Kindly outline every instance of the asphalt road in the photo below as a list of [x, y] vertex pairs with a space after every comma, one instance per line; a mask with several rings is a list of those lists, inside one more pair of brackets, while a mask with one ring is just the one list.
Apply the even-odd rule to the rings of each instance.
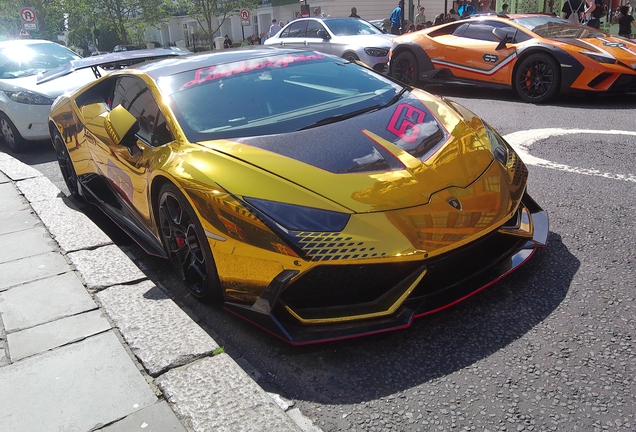
[[[636, 354], [635, 350], [636, 226], [636, 168], [633, 155], [636, 148], [636, 96], [564, 98], [556, 104], [538, 106], [522, 103], [510, 92], [474, 89], [429, 87], [429, 91], [443, 94], [467, 106], [512, 141], [525, 145], [532, 158], [528, 191], [550, 213], [549, 247], [537, 253], [526, 265], [494, 286], [444, 312], [419, 319], [407, 330], [347, 341], [294, 348], [214, 306], [204, 306], [191, 299], [164, 261], [147, 256], [112, 224], [92, 208], [86, 209], [151, 278], [161, 285], [232, 356], [252, 372], [262, 386], [294, 401], [302, 413], [325, 431], [422, 430], [557, 431], [636, 430]], [[46, 174], [59, 186], [65, 189], [48, 143], [19, 158]], [[611, 134], [585, 131], [627, 131]], [[562, 129], [580, 129], [574, 133], [563, 133]], [[542, 134], [535, 130], [550, 128]]]

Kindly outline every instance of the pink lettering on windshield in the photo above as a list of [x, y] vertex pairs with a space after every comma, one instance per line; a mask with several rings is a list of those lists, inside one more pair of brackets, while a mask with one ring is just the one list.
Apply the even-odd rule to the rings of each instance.
[[189, 87], [207, 82], [212, 81], [231, 76], [266, 68], [284, 68], [293, 63], [316, 60], [326, 58], [317, 52], [311, 54], [290, 54], [274, 60], [269, 59], [265, 61], [253, 62], [255, 61], [243, 61], [237, 64], [229, 65], [223, 65], [222, 67], [212, 66], [201, 68], [195, 71], [193, 79], [183, 84], [183, 87]]

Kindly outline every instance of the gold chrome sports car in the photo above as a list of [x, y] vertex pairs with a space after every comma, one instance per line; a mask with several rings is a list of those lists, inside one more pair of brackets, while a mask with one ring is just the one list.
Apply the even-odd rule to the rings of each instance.
[[577, 24], [549, 15], [535, 14], [531, 15], [486, 15], [453, 22], [395, 38], [390, 54], [390, 75], [407, 84], [426, 83], [468, 83], [512, 88], [525, 101], [539, 103], [553, 99], [561, 93], [576, 92], [620, 92], [636, 91], [636, 42], [583, 25]]
[[231, 50], [159, 61], [115, 72], [54, 103], [50, 116], [50, 130], [63, 176], [73, 196], [95, 203], [150, 253], [170, 259], [193, 295], [202, 300], [223, 300], [227, 309], [294, 345], [331, 340], [408, 327], [414, 318], [441, 309], [475, 293], [522, 264], [547, 241], [548, 216], [526, 193], [527, 168], [507, 143], [481, 119], [458, 104], [400, 84], [360, 64], [316, 52], [261, 48], [253, 50]]

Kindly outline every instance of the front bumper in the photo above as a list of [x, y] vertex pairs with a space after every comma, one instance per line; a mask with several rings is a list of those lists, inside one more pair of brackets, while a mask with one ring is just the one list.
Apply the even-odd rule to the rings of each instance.
[[33, 105], [18, 103], [8, 100], [4, 111], [16, 128], [22, 137], [27, 140], [45, 140], [50, 139], [49, 131], [47, 125], [48, 115], [52, 105]]
[[[449, 307], [471, 296], [493, 284], [520, 266], [530, 258], [536, 249], [546, 246], [549, 226], [548, 215], [526, 193], [521, 207], [529, 217], [528, 223], [532, 228], [532, 238], [516, 236], [502, 229], [492, 232], [469, 244], [429, 260], [396, 263], [338, 266], [321, 266], [292, 282], [297, 271], [284, 270], [273, 280], [257, 301], [250, 306], [227, 302], [224, 308], [293, 345], [300, 345], [344, 339], [395, 330], [409, 327], [414, 319]], [[388, 304], [398, 305], [386, 313], [376, 313]], [[358, 317], [353, 320], [342, 318], [348, 315]]]

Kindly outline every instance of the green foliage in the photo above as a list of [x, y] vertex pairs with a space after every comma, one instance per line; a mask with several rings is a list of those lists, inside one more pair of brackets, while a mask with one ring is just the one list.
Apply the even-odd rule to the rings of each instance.
[[272, 0], [272, 7], [281, 6], [293, 4], [298, 4], [299, 2], [295, 0]]
[[217, 355], [225, 352], [224, 349], [224, 347], [221, 347], [217, 348], [217, 349], [213, 351], [213, 355], [215, 356]]
[[227, 18], [238, 12], [242, 8], [246, 8], [252, 10], [257, 8], [259, 4], [258, 0], [178, 0], [177, 4], [179, 9], [197, 20], [205, 33], [208, 40], [208, 45], [212, 46], [214, 37]]

